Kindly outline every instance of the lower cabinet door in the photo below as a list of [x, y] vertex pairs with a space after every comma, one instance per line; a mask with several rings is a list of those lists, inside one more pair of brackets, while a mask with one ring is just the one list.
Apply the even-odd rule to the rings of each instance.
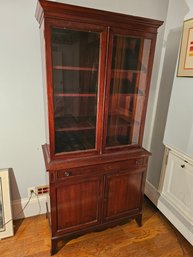
[[72, 178], [68, 178], [60, 183], [60, 181], [54, 186], [52, 186], [51, 198], [52, 212], [51, 218], [52, 220], [52, 231], [53, 235], [71, 232], [89, 227], [98, 224], [100, 221], [101, 198], [102, 188], [102, 178], [97, 176], [92, 176], [90, 177]]
[[138, 213], [141, 207], [142, 192], [143, 178], [144, 172], [122, 172], [106, 176], [105, 198], [104, 213], [104, 220], [108, 221], [109, 220], [123, 217], [133, 213], [134, 214]]

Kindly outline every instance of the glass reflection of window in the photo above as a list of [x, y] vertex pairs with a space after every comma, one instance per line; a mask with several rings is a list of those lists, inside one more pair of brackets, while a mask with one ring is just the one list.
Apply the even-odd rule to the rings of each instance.
[[146, 90], [147, 69], [149, 60], [150, 48], [151, 40], [139, 38], [120, 36], [116, 35], [113, 39], [113, 46], [110, 84], [109, 107], [107, 126], [107, 131], [106, 144], [108, 147], [125, 145], [138, 144], [139, 140], [140, 129], [144, 102]]

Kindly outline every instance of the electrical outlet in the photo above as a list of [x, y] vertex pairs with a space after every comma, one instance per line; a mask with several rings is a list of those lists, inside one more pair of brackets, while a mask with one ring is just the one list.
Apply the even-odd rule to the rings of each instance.
[[[36, 191], [36, 187], [32, 187], [28, 188], [28, 198], [29, 196], [30, 198], [31, 194], [32, 189], [35, 193]], [[37, 195], [33, 194], [32, 195], [32, 197], [35, 197]]]
[[49, 193], [49, 186], [48, 185], [44, 185], [42, 186], [37, 186], [36, 189], [36, 194], [39, 196], [44, 195]]
[[30, 197], [31, 195], [31, 191], [34, 191], [34, 194], [32, 194], [32, 198], [33, 197], [42, 196], [49, 193], [49, 187], [48, 185], [45, 185], [41, 186], [37, 186], [28, 188], [28, 197]]

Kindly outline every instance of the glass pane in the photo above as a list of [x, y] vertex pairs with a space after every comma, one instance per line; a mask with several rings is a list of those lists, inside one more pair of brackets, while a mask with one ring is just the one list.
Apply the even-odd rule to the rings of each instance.
[[67, 152], [91, 149], [95, 149], [96, 131], [97, 96], [98, 86], [98, 73], [99, 57], [100, 35], [99, 33], [88, 32], [65, 29], [53, 28], [52, 31], [52, 51], [53, 73], [54, 112], [55, 140], [55, 153]]
[[120, 36], [116, 35], [113, 39], [113, 47], [111, 73], [110, 92], [109, 101], [107, 130], [106, 145], [110, 147], [111, 146], [129, 145], [138, 143], [141, 123], [143, 107], [145, 96], [146, 82], [151, 40], [132, 37]]

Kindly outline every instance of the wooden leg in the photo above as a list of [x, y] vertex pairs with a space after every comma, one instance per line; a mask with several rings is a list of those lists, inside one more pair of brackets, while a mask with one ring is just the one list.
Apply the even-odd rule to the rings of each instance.
[[52, 255], [56, 254], [57, 250], [57, 241], [53, 240], [51, 240], [51, 255]]
[[139, 227], [143, 226], [142, 225], [142, 214], [139, 214], [135, 219]]
[[49, 214], [48, 204], [46, 201], [46, 216], [47, 220], [49, 217], [48, 212]]

